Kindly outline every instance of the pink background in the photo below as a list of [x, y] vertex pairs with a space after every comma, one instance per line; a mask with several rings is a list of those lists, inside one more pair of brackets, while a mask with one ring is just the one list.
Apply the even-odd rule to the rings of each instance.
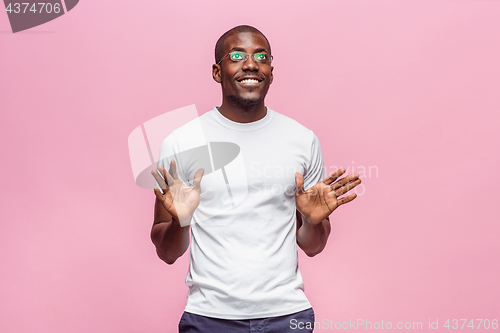
[[195, 103], [202, 114], [221, 102], [219, 86], [210, 78], [214, 44], [221, 33], [238, 24], [251, 24], [263, 31], [271, 42], [276, 76], [267, 99], [267, 105], [315, 130], [321, 142], [328, 171], [341, 166], [359, 172], [365, 167], [364, 192], [354, 202], [334, 212], [332, 233], [325, 251], [313, 259], [299, 254], [307, 294], [316, 311], [316, 320], [389, 322], [421, 321], [426, 329], [430, 320], [439, 320], [440, 329], [447, 318], [500, 319], [498, 188], [500, 85], [500, 1], [243, 1], [127, 1], [83, 0], [69, 13], [49, 23], [18, 34], [11, 34], [6, 12], [0, 11], [0, 124], [2, 167], [0, 212], [0, 333], [108, 332], [175, 332], [185, 303], [187, 255], [170, 267], [158, 259], [149, 237], [153, 214], [154, 193], [134, 185], [127, 144], [128, 134], [143, 122], [174, 109]]

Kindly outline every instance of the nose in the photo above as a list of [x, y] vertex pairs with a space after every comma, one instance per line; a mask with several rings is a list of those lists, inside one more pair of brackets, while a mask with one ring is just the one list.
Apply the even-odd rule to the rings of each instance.
[[248, 55], [247, 59], [244, 61], [243, 62], [242, 70], [257, 71], [259, 70], [258, 62], [256, 62], [253, 56], [254, 55]]

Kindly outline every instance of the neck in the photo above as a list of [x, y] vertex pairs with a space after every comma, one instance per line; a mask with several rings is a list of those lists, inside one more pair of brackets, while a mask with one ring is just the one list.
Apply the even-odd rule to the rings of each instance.
[[248, 123], [257, 121], [265, 117], [267, 113], [267, 109], [265, 106], [264, 101], [257, 103], [259, 104], [242, 106], [243, 105], [236, 105], [225, 99], [224, 98], [222, 105], [218, 109], [221, 114], [232, 121], [242, 123]]

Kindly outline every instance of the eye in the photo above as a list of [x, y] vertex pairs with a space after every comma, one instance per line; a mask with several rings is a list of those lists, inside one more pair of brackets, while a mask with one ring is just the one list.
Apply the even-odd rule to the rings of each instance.
[[256, 53], [254, 56], [254, 58], [255, 60], [260, 62], [264, 62], [268, 61], [268, 55], [265, 53]]
[[246, 53], [242, 52], [233, 52], [229, 54], [231, 55], [230, 56], [231, 60], [238, 61], [245, 59]]

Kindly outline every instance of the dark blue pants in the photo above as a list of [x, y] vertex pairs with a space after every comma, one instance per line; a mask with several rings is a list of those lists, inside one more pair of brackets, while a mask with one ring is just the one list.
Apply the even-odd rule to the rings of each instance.
[[303, 311], [283, 316], [253, 319], [239, 320], [230, 320], [207, 317], [186, 312], [184, 312], [179, 323], [179, 333], [288, 333], [312, 333], [313, 331], [315, 318], [313, 309], [310, 308]]

